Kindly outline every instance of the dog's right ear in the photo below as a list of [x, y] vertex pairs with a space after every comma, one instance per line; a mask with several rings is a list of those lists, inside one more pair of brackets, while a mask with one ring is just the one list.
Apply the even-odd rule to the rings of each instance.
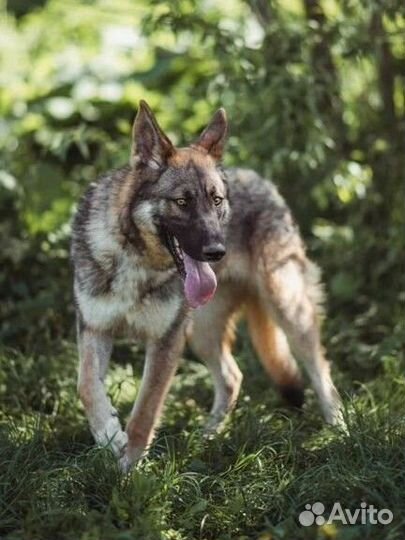
[[170, 140], [164, 133], [158, 124], [154, 115], [145, 101], [141, 100], [133, 126], [132, 137], [132, 146], [130, 160], [131, 167], [141, 163], [155, 169], [159, 169], [163, 167], [169, 157], [174, 153], [174, 148]]

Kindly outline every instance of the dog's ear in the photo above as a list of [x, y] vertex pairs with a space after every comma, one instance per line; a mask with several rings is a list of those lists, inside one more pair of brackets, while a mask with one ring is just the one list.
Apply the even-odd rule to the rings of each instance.
[[192, 146], [201, 149], [210, 155], [216, 160], [220, 160], [222, 157], [227, 137], [228, 128], [228, 124], [225, 110], [221, 107], [214, 115], [208, 125], [204, 130], [197, 141]]
[[155, 169], [159, 169], [164, 166], [167, 160], [174, 151], [174, 147], [169, 139], [164, 133], [158, 124], [154, 115], [145, 101], [141, 100], [133, 126], [132, 137], [132, 146], [130, 160], [130, 164], [133, 166], [138, 163], [142, 163]]

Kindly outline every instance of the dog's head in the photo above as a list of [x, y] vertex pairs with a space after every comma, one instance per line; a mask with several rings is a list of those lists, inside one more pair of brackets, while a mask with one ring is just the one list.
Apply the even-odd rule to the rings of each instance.
[[227, 122], [224, 109], [219, 109], [215, 114], [196, 142], [185, 148], [175, 148], [159, 126], [152, 112], [146, 103], [142, 100], [133, 127], [133, 142], [131, 154], [131, 165], [135, 169], [139, 183], [136, 196], [136, 202], [131, 211], [131, 217], [136, 222], [142, 222], [151, 232], [156, 231], [169, 251], [185, 283], [185, 294], [191, 306], [196, 307], [208, 301], [214, 295], [216, 284], [215, 275], [209, 264], [223, 258], [226, 252], [225, 243], [225, 229], [229, 216], [229, 207], [225, 176], [219, 164], [223, 153], [227, 134]]

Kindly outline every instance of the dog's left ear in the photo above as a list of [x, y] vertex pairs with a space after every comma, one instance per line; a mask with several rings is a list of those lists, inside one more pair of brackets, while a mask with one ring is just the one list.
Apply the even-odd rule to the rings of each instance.
[[146, 102], [141, 100], [136, 117], [134, 122], [132, 134], [132, 146], [130, 160], [131, 167], [138, 163], [142, 163], [151, 167], [151, 168], [158, 169], [164, 166], [170, 156], [174, 152], [174, 148], [170, 140], [160, 127], [153, 113]]
[[220, 160], [222, 157], [227, 137], [228, 128], [228, 124], [225, 110], [221, 107], [214, 115], [208, 125], [202, 133], [199, 138], [192, 146], [201, 149], [210, 155], [216, 160]]

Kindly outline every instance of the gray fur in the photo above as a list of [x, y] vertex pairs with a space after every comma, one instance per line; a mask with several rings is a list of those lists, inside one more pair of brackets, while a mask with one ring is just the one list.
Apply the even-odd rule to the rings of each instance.
[[[242, 377], [231, 352], [233, 323], [238, 312], [246, 305], [254, 343], [263, 364], [283, 393], [296, 404], [301, 402], [301, 379], [292, 353], [303, 360], [319, 398], [326, 419], [333, 423], [340, 421], [340, 405], [320, 343], [317, 312], [322, 296], [318, 268], [305, 256], [305, 247], [287, 205], [272, 183], [245, 169], [223, 169], [218, 161], [222, 153], [226, 128], [224, 112], [220, 110], [198, 141], [188, 149], [174, 149], [146, 105], [142, 105], [133, 129], [136, 137], [131, 156], [132, 165], [107, 173], [90, 186], [81, 200], [73, 223], [71, 255], [74, 271], [74, 292], [77, 311], [80, 361], [79, 391], [96, 442], [111, 445], [125, 469], [142, 456], [150, 443], [183, 344], [186, 328], [191, 345], [206, 363], [214, 378], [215, 398], [208, 430], [217, 430], [237, 399]], [[127, 432], [123, 431], [102, 385], [111, 352], [112, 337], [123, 333], [144, 340], [147, 346], [147, 359], [142, 389], [127, 426]], [[205, 306], [193, 312], [189, 309], [184, 294], [182, 277], [166, 239], [167, 230], [174, 230], [183, 250], [198, 259], [203, 243], [223, 237], [228, 252], [221, 261], [213, 264], [218, 280], [217, 295]], [[176, 207], [176, 197], [184, 197], [191, 201], [186, 212]], [[222, 200], [218, 206], [211, 201], [219, 196]]]

